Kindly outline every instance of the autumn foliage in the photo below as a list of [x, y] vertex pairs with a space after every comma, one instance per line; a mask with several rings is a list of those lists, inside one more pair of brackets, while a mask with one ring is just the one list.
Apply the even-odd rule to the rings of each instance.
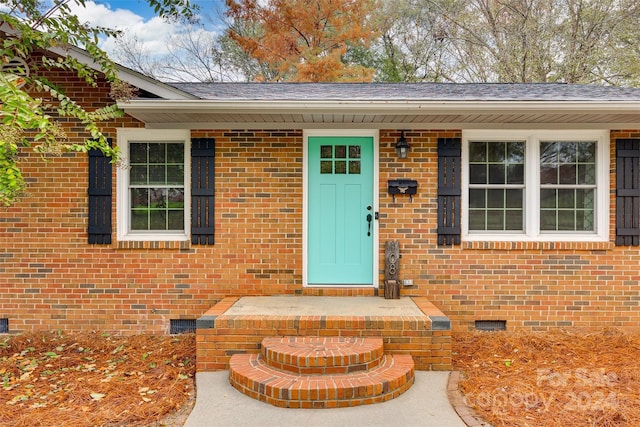
[[[240, 25], [231, 25], [229, 34], [249, 55], [267, 64], [276, 71], [275, 81], [325, 82], [334, 81], [371, 81], [374, 69], [345, 61], [345, 55], [350, 48], [359, 47], [366, 47], [376, 34], [369, 18], [377, 0], [271, 0], [267, 2], [255, 0], [227, 0], [227, 15]], [[249, 25], [259, 31], [242, 32], [239, 28], [247, 28]]]

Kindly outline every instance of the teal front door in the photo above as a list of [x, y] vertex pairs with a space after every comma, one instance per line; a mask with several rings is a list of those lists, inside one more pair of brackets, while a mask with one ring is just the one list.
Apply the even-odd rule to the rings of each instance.
[[373, 179], [374, 146], [372, 137], [317, 137], [309, 136], [308, 141], [308, 281], [309, 285], [373, 285], [373, 244], [374, 234]]

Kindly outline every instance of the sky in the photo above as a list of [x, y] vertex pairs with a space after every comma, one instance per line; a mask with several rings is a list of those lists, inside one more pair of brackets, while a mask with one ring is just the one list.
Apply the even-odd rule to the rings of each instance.
[[[183, 25], [178, 23], [170, 23], [156, 16], [152, 8], [143, 0], [90, 0], [85, 2], [85, 7], [73, 6], [72, 8], [82, 22], [88, 22], [94, 25], [122, 30], [127, 37], [136, 37], [148, 51], [158, 55], [166, 54], [168, 41], [170, 36], [184, 30]], [[200, 22], [204, 25], [206, 31], [216, 32], [216, 23], [220, 22], [219, 16], [224, 6], [224, 0], [194, 0], [200, 7], [199, 13], [203, 16]], [[101, 46], [111, 57], [116, 49], [114, 40], [110, 39], [101, 41]]]

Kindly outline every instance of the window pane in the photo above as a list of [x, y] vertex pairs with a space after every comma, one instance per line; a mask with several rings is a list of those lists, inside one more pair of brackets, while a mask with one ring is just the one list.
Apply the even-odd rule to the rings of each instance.
[[491, 142], [486, 145], [487, 147], [488, 161], [492, 163], [497, 162], [501, 163], [504, 162], [506, 153], [506, 142]]
[[558, 222], [557, 229], [559, 231], [571, 231], [575, 230], [575, 212], [572, 210], [568, 211], [566, 210], [559, 210], [557, 213]]
[[172, 210], [168, 212], [168, 229], [173, 230], [182, 230], [184, 227], [184, 210]]
[[487, 158], [486, 157], [486, 148], [487, 142], [471, 142], [469, 146], [469, 150], [470, 162], [486, 162]]
[[148, 174], [147, 165], [135, 165], [130, 167], [130, 184], [135, 185], [143, 185], [148, 184]]
[[332, 174], [333, 172], [333, 162], [331, 161], [321, 161], [320, 164], [320, 173], [323, 174]]
[[506, 159], [508, 163], [517, 163], [524, 164], [524, 158], [525, 142], [507, 142], [507, 155]]
[[345, 161], [335, 161], [335, 173], [338, 174], [346, 174], [347, 168], [347, 162]]
[[580, 189], [576, 191], [576, 207], [580, 209], [586, 209], [591, 210], [594, 208], [595, 198], [595, 191], [591, 189]]
[[349, 158], [353, 159], [357, 159], [361, 158], [361, 147], [357, 145], [352, 145], [354, 146], [349, 146]]
[[505, 165], [501, 164], [489, 164], [489, 184], [505, 184], [506, 182], [505, 177], [506, 173], [506, 169]]
[[166, 184], [165, 169], [165, 165], [154, 165], [149, 167], [149, 184]]
[[171, 209], [180, 209], [184, 208], [184, 189], [169, 189], [167, 197], [167, 207]]
[[470, 184], [487, 184], [487, 168], [486, 164], [470, 164]]
[[181, 165], [168, 165], [166, 170], [167, 178], [166, 184], [177, 184], [182, 185], [184, 182], [184, 167], [181, 163]]
[[149, 230], [155, 230], [159, 231], [163, 230], [167, 230], [166, 215], [166, 211], [162, 210], [160, 211], [154, 210], [149, 212]]
[[506, 182], [509, 184], [524, 184], [524, 164], [509, 164], [507, 167], [507, 173]]
[[550, 185], [558, 183], [558, 171], [556, 166], [550, 165], [542, 164], [540, 168], [540, 183], [543, 185]]
[[561, 190], [557, 190], [557, 204], [558, 208], [563, 209], [571, 209], [575, 208], [575, 190], [559, 189]]
[[556, 210], [542, 210], [540, 213], [540, 229], [545, 231], [556, 230]]
[[576, 165], [572, 164], [559, 165], [559, 184], [575, 185], [577, 181], [576, 172]]
[[342, 145], [339, 145], [335, 146], [335, 158], [346, 158], [346, 146]]
[[550, 189], [540, 189], [540, 204], [541, 208], [552, 208], [552, 209], [556, 207], [556, 190]]
[[577, 184], [582, 185], [595, 185], [596, 181], [596, 171], [595, 164], [578, 164], [577, 180]]
[[505, 190], [499, 189], [489, 189], [487, 192], [487, 207], [492, 208], [504, 208], [504, 198]]
[[148, 190], [144, 188], [135, 188], [131, 190], [131, 207], [134, 209], [138, 208], [142, 208], [146, 209], [148, 206]]
[[506, 191], [506, 208], [523, 208], [523, 190], [517, 189], [510, 189]]
[[505, 230], [504, 221], [504, 211], [498, 210], [488, 210], [487, 213], [487, 230]]
[[132, 210], [131, 215], [131, 230], [148, 230], [148, 210]]
[[485, 208], [486, 206], [485, 189], [470, 189], [469, 194], [469, 208]]
[[184, 164], [184, 144], [170, 143], [166, 145], [166, 162], [169, 163], [180, 164]]
[[475, 231], [486, 230], [486, 212], [483, 210], [475, 210], [471, 209], [469, 212], [469, 229]]
[[595, 231], [594, 224], [594, 210], [585, 210], [583, 211], [576, 211], [576, 231]]
[[579, 163], [591, 163], [595, 164], [596, 158], [596, 142], [582, 142], [577, 144], [577, 158]]
[[147, 163], [147, 152], [148, 144], [144, 143], [130, 143], [129, 149], [130, 153], [129, 152], [130, 160], [129, 158], [130, 164], [139, 163]]
[[325, 159], [329, 159], [333, 158], [333, 147], [329, 145], [324, 145], [320, 147], [321, 153], [321, 158]]
[[505, 230], [516, 231], [516, 230], [520, 231], [523, 230], [523, 210], [510, 210], [506, 212], [506, 217]]
[[155, 143], [148, 144], [149, 159], [149, 163], [161, 163], [165, 162], [166, 158], [165, 153], [165, 144]]
[[166, 197], [167, 195], [167, 190], [165, 189], [154, 188], [149, 190], [149, 208], [162, 208], [166, 207], [167, 203]]
[[361, 172], [361, 165], [360, 161], [354, 160], [350, 161], [349, 162], [349, 174], [360, 174]]

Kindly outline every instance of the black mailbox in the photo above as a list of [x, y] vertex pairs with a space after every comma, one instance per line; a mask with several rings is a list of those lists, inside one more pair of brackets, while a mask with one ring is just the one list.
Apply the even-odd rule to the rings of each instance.
[[416, 180], [402, 179], [395, 180], [388, 180], [388, 193], [393, 196], [393, 201], [395, 204], [395, 195], [399, 194], [404, 195], [409, 195], [412, 202], [412, 195], [417, 194], [417, 190], [418, 184]]

